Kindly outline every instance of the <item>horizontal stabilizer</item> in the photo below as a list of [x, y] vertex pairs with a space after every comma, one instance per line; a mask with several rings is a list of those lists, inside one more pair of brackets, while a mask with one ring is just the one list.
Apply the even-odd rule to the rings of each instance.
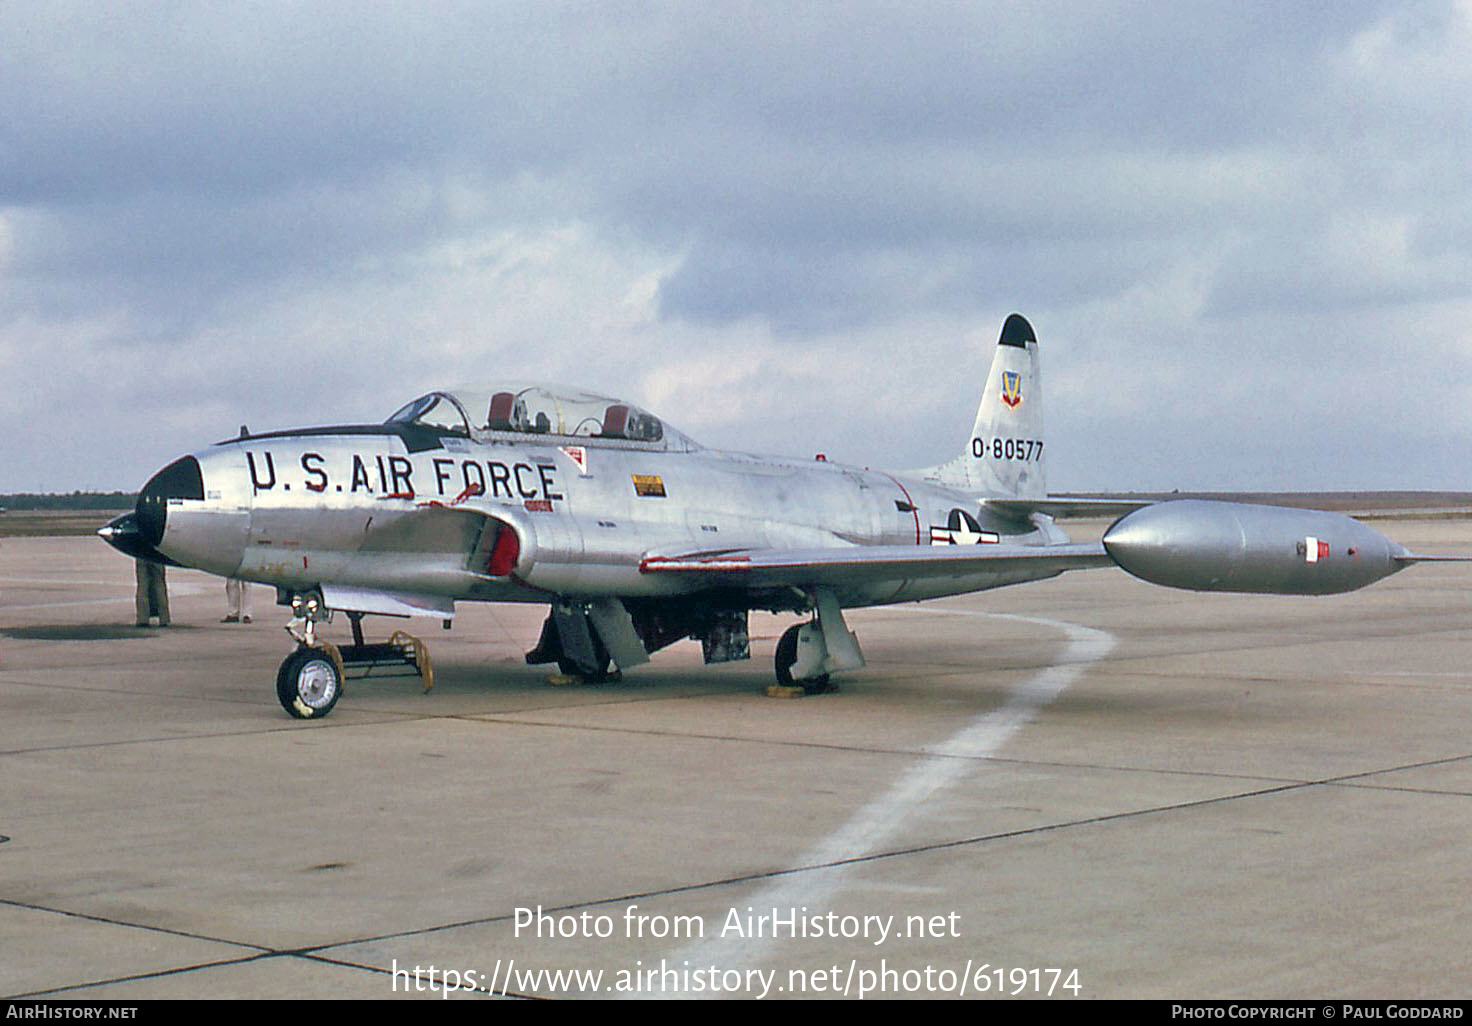
[[1049, 497], [1045, 499], [983, 499], [984, 506], [1005, 516], [1020, 520], [1026, 520], [1035, 512], [1055, 518], [1112, 518], [1122, 516], [1153, 504], [1156, 500], [1129, 500]]

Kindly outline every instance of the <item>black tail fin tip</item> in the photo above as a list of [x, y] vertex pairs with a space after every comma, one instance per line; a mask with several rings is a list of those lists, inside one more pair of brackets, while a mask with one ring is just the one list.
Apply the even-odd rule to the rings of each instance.
[[1022, 315], [1013, 312], [1005, 321], [1001, 333], [999, 344], [1025, 348], [1027, 344], [1037, 342], [1035, 334], [1031, 325]]

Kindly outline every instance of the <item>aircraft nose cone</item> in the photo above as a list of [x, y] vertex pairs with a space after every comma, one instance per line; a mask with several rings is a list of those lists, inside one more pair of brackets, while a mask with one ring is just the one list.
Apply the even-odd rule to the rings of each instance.
[[137, 536], [136, 517], [132, 512], [117, 517], [110, 521], [96, 532], [101, 537], [110, 544], [116, 545], [123, 538], [129, 536]]
[[96, 532], [100, 537], [115, 549], [133, 558], [169, 565], [178, 565], [161, 553], [146, 539], [139, 525], [136, 511], [127, 513], [115, 518]]
[[97, 528], [97, 536], [113, 548], [117, 549], [124, 545], [124, 538], [137, 536], [138, 530], [138, 519], [131, 514], [125, 514], [107, 521], [106, 526]]

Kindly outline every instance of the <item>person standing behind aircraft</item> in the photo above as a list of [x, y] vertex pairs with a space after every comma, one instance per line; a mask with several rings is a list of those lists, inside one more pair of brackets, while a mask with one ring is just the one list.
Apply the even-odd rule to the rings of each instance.
[[225, 623], [231, 623], [242, 622], [247, 624], [252, 622], [249, 583], [236, 579], [231, 578], [226, 580], [227, 614], [220, 622]]
[[135, 599], [137, 627], [148, 627], [152, 618], [157, 617], [159, 627], [169, 627], [170, 617], [164, 565], [142, 560], [135, 560], [137, 585]]

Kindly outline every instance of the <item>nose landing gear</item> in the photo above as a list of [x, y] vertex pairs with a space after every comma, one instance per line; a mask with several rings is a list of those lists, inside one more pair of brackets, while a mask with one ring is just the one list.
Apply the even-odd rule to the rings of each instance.
[[345, 673], [341, 657], [334, 645], [316, 638], [316, 624], [330, 616], [330, 611], [324, 609], [317, 595], [294, 595], [291, 602], [293, 617], [284, 628], [298, 642], [298, 646], [279, 667], [277, 678], [277, 695], [282, 707], [295, 718], [314, 719], [328, 715], [341, 695]]
[[287, 712], [296, 718], [309, 719], [325, 717], [335, 705], [342, 692], [343, 671], [333, 653], [319, 648], [301, 647], [287, 657], [278, 671], [277, 682], [278, 699]]
[[342, 694], [349, 667], [359, 672], [354, 677], [365, 678], [384, 667], [390, 668], [386, 675], [417, 675], [423, 679], [425, 693], [433, 688], [434, 672], [428, 649], [420, 639], [403, 631], [395, 631], [387, 643], [365, 643], [361, 623], [364, 613], [348, 611], [355, 643], [339, 647], [316, 635], [317, 624], [330, 619], [331, 611], [323, 607], [319, 594], [294, 595], [291, 604], [294, 615], [285, 628], [299, 644], [280, 666], [277, 677], [277, 695], [281, 705], [292, 716], [301, 719], [319, 719], [329, 714]]

